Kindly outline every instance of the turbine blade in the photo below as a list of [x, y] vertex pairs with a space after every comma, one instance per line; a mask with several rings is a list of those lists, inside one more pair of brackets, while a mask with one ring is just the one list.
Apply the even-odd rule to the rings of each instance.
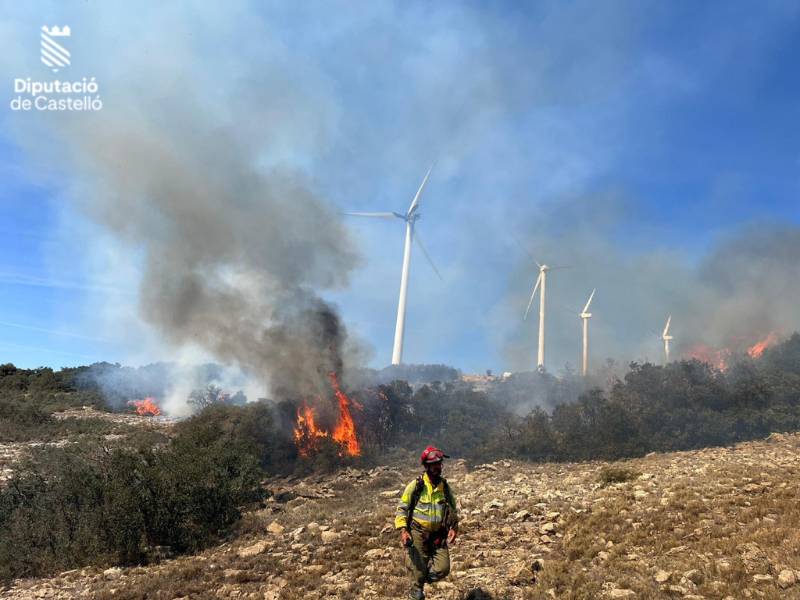
[[423, 190], [427, 182], [433, 167], [433, 164], [428, 170], [408, 210], [407, 216], [411, 216], [418, 206], [420, 197]]
[[596, 291], [596, 289], [593, 289], [593, 290], [582, 312], [582, 313], [586, 313], [588, 310], [591, 302]]
[[511, 237], [516, 244], [527, 254], [529, 258], [535, 262], [535, 258], [533, 254], [521, 241], [515, 234], [511, 233]]
[[666, 325], [663, 331], [662, 337], [667, 336], [668, 334], [669, 329], [671, 321], [671, 315], [669, 315], [667, 320]]
[[536, 280], [531, 296], [524, 315], [524, 320], [526, 320], [535, 295], [538, 288], [540, 284], [542, 276], [540, 273]]
[[439, 278], [439, 279], [443, 281], [442, 275], [440, 273], [429, 254], [419, 235], [419, 231], [417, 229], [414, 233], [414, 239], [433, 270]]
[[375, 218], [396, 218], [396, 214], [389, 212], [344, 212], [340, 214], [351, 216], [368, 217]]

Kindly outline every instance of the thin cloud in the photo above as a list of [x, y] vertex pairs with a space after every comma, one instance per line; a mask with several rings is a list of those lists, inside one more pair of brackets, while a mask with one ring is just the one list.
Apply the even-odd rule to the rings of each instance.
[[68, 332], [33, 326], [17, 323], [2, 321], [0, 321], [0, 327], [6, 327], [39, 332], [60, 336], [69, 337], [79, 339], [108, 343], [111, 341], [103, 338]]

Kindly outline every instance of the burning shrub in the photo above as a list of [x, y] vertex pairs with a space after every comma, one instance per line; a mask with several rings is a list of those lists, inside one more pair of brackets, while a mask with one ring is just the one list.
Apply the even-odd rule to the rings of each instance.
[[210, 406], [226, 403], [228, 396], [223, 393], [222, 389], [210, 383], [206, 388], [202, 389], [193, 390], [190, 394], [187, 402], [194, 407], [195, 411], [199, 412]]

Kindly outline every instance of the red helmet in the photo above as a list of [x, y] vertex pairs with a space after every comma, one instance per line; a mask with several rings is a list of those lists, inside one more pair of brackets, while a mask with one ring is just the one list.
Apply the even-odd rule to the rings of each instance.
[[449, 458], [449, 456], [445, 454], [439, 449], [433, 446], [429, 446], [421, 453], [420, 461], [422, 465], [433, 463], [442, 462], [444, 458]]

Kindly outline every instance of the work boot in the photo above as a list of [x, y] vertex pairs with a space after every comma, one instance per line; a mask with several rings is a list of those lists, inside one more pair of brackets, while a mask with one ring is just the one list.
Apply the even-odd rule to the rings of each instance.
[[409, 600], [425, 600], [425, 595], [423, 590], [418, 587], [414, 587], [410, 592], [408, 596]]

